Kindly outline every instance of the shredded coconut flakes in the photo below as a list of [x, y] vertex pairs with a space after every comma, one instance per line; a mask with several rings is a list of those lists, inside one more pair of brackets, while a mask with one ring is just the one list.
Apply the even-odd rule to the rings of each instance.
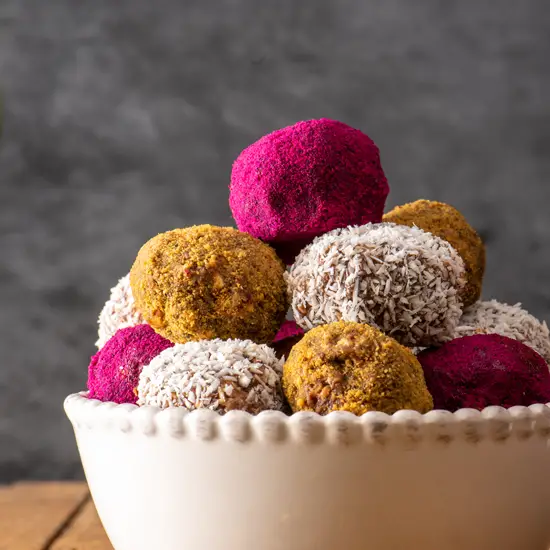
[[529, 346], [539, 353], [550, 366], [550, 333], [546, 323], [538, 320], [521, 307], [520, 303], [513, 305], [501, 303], [496, 300], [490, 301], [480, 301], [465, 310], [459, 323], [454, 332], [454, 338], [477, 334], [497, 334], [517, 340]]
[[96, 345], [100, 350], [110, 338], [120, 329], [135, 326], [146, 322], [136, 309], [132, 293], [128, 274], [119, 280], [116, 286], [111, 289], [109, 299], [105, 304], [100, 314], [98, 321], [98, 338]]
[[337, 229], [317, 238], [301, 252], [286, 275], [295, 320], [305, 330], [327, 323], [343, 320], [369, 323], [408, 346], [429, 346], [450, 339], [462, 313], [462, 304], [458, 293], [466, 283], [464, 261], [448, 242], [418, 228], [386, 223], [381, 223]]
[[143, 368], [138, 387], [138, 405], [151, 405], [163, 408], [178, 406], [191, 410], [201, 408], [211, 409], [222, 414], [233, 409], [244, 410], [256, 415], [263, 410], [281, 410], [283, 406], [283, 397], [281, 382], [283, 361], [277, 359], [273, 350], [266, 345], [256, 344], [249, 340], [226, 340], [216, 339], [178, 344], [162, 352]]

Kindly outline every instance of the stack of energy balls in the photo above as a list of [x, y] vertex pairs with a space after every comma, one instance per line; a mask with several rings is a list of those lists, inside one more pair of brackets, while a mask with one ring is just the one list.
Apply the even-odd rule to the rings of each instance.
[[485, 250], [482, 240], [460, 212], [448, 204], [421, 199], [384, 213], [389, 187], [380, 162], [379, 149], [367, 135], [340, 122], [322, 119], [306, 121], [271, 133], [245, 149], [232, 166], [229, 202], [238, 229], [205, 225], [176, 229], [154, 237], [141, 248], [129, 273], [118, 282], [99, 317], [99, 350], [89, 365], [88, 397], [100, 400], [162, 407], [207, 408], [223, 414], [234, 409], [256, 414], [264, 410], [309, 411], [325, 414], [338, 410], [360, 415], [371, 410], [391, 413], [404, 408], [423, 413], [435, 408], [453, 411], [465, 407], [480, 409], [490, 405], [511, 406], [550, 402], [550, 335], [547, 327], [518, 305], [480, 300], [485, 266]]

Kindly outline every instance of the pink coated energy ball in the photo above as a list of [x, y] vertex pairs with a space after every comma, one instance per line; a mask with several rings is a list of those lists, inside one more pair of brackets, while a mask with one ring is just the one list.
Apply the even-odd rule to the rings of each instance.
[[287, 338], [293, 337], [300, 336], [304, 334], [304, 330], [300, 327], [297, 324], [294, 320], [285, 320], [281, 326], [273, 341], [274, 343], [278, 342]]
[[135, 404], [137, 400], [136, 390], [142, 368], [164, 350], [175, 345], [158, 334], [146, 323], [135, 326], [118, 330], [92, 358], [88, 370], [88, 382], [89, 398], [118, 403], [128, 403]]
[[327, 119], [300, 122], [267, 135], [245, 149], [236, 160], [232, 168], [229, 203], [238, 229], [271, 244], [286, 263], [290, 264], [301, 249], [316, 237], [334, 229], [381, 221], [389, 187], [381, 165], [378, 147], [366, 134], [343, 123]]
[[271, 345], [275, 352], [278, 358], [287, 358], [289, 355], [292, 349], [302, 338], [305, 332], [294, 320], [285, 320], [281, 326]]
[[423, 368], [427, 386], [434, 399], [434, 408], [455, 411], [461, 408], [471, 408], [480, 410], [488, 406], [501, 406], [506, 408], [517, 405], [528, 406], [535, 403], [546, 403], [550, 401], [550, 371], [544, 359], [533, 349], [516, 340], [496, 334], [480, 334], [454, 339], [437, 348], [425, 349], [416, 356]]

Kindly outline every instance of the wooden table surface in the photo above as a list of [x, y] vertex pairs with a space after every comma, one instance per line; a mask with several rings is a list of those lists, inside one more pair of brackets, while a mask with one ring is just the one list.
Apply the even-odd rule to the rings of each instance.
[[0, 550], [113, 550], [100, 522], [85, 483], [56, 483], [18, 483], [8, 486], [0, 486]]
[[0, 550], [113, 550], [98, 517], [86, 484], [81, 482], [62, 482], [40, 483], [23, 482], [7, 486], [0, 486]]

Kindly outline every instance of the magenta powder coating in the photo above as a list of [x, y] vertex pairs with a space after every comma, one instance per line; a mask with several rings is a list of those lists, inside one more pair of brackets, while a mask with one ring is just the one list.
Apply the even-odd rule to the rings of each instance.
[[506, 408], [517, 405], [526, 406], [536, 403], [545, 403], [550, 401], [550, 372], [548, 366], [542, 357], [531, 348], [520, 342], [500, 335], [488, 334], [461, 337], [450, 341], [438, 348], [427, 349], [419, 353], [417, 357], [423, 368], [427, 386], [434, 399], [434, 408], [455, 411], [461, 408], [471, 408], [480, 410], [488, 406], [501, 406]]
[[136, 403], [137, 399], [136, 389], [143, 366], [149, 364], [153, 358], [174, 344], [158, 334], [147, 323], [118, 330], [92, 358], [88, 368], [88, 386], [90, 398], [118, 403]]
[[274, 343], [282, 340], [286, 338], [292, 337], [304, 334], [304, 330], [300, 327], [297, 324], [294, 320], [285, 320], [281, 326], [273, 341]]
[[287, 264], [291, 263], [299, 251], [316, 237], [336, 228], [381, 221], [389, 187], [381, 165], [378, 147], [366, 134], [343, 123], [326, 118], [301, 122], [266, 135], [243, 151], [233, 164], [230, 187], [230, 206], [238, 228], [272, 245]]

